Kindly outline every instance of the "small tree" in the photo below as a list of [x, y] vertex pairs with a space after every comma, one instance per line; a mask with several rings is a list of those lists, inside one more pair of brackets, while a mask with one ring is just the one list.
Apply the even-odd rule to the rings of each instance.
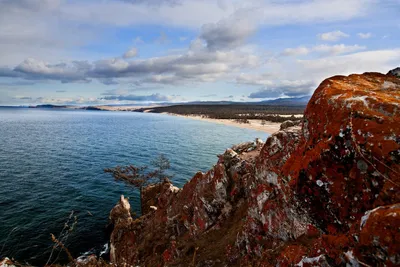
[[142, 190], [143, 188], [151, 184], [163, 182], [166, 179], [172, 177], [165, 174], [166, 170], [170, 169], [170, 161], [165, 155], [161, 154], [150, 163], [156, 168], [149, 172], [147, 166], [137, 166], [133, 165], [121, 166], [117, 166], [114, 168], [108, 168], [104, 169], [104, 172], [111, 173], [115, 180], [124, 182], [139, 189], [141, 200]]
[[159, 182], [162, 182], [164, 179], [169, 178], [172, 176], [168, 176], [165, 172], [166, 170], [170, 169], [170, 162], [168, 158], [163, 154], [159, 154], [159, 156], [153, 160], [152, 160], [151, 164], [155, 167], [155, 170], [151, 173], [153, 173], [154, 177], [159, 179]]

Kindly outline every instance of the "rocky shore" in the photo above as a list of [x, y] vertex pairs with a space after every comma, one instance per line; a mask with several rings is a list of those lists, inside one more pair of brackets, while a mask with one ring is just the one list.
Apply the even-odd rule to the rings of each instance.
[[316, 90], [304, 113], [304, 121], [300, 124], [286, 123], [263, 143], [258, 140], [233, 147], [220, 156], [215, 166], [206, 173], [197, 173], [181, 190], [168, 181], [145, 189], [142, 193], [142, 217], [132, 218], [129, 201], [122, 196], [109, 215], [113, 228], [110, 239], [110, 263], [99, 260], [94, 256], [73, 264], [83, 266], [400, 266], [400, 80], [396, 71], [387, 74], [373, 73], [327, 78]]
[[152, 266], [336, 266], [340, 265], [361, 266], [396, 266], [400, 263], [400, 80], [394, 75], [385, 75], [377, 73], [366, 73], [362, 75], [336, 76], [325, 80], [315, 92], [306, 109], [303, 124], [299, 126], [288, 124], [269, 138], [265, 144], [258, 143], [249, 149], [229, 148], [209, 172], [197, 174], [180, 190], [168, 182], [144, 192], [143, 204], [148, 205], [148, 199], [152, 199], [151, 209], [144, 207], [147, 212], [137, 219], [131, 218], [128, 201], [122, 197], [119, 203], [112, 211], [110, 217], [115, 227], [111, 236], [111, 262], [121, 266], [127, 265]]

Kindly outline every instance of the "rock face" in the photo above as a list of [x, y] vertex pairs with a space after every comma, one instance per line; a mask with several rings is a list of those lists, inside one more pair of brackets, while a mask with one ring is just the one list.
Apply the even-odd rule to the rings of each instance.
[[315, 92], [306, 109], [302, 125], [292, 125], [288, 123], [278, 132], [270, 136], [264, 144], [259, 141], [236, 146], [219, 156], [217, 164], [207, 173], [198, 173], [181, 189], [176, 188], [168, 181], [143, 191], [144, 207], [144, 216], [134, 220], [130, 214], [128, 201], [122, 197], [119, 204], [112, 210], [110, 217], [114, 227], [111, 238], [111, 262], [119, 266], [242, 266], [361, 266], [394, 266], [400, 264], [400, 81], [396, 76], [376, 73], [366, 73], [362, 75], [336, 76], [325, 80]]
[[400, 67], [398, 67], [388, 72], [388, 75], [391, 75], [396, 77], [400, 77]]

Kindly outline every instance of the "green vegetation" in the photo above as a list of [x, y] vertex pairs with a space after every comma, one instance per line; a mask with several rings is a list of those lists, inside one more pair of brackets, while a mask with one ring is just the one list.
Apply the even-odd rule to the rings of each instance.
[[[294, 116], [295, 115], [304, 113], [305, 106], [287, 106], [248, 104], [233, 104], [225, 105], [221, 104], [199, 105], [192, 104], [194, 105], [178, 105], [162, 107], [144, 108], [135, 110], [139, 112], [164, 113], [169, 113], [181, 115], [194, 115], [214, 119], [230, 119], [235, 120], [241, 123], [246, 123], [250, 120], [255, 120], [253, 119], [275, 122], [282, 122], [288, 120], [298, 120], [302, 119]], [[287, 115], [292, 115], [288, 118]], [[279, 115], [286, 115], [285, 117]]]

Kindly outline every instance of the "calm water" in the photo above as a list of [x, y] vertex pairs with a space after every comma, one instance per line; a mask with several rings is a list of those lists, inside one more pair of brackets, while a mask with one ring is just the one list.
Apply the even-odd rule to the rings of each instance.
[[0, 108], [0, 258], [4, 256], [13, 257], [21, 262], [26, 262], [39, 265], [47, 261], [52, 245], [49, 233], [59, 234], [72, 210], [79, 219], [75, 229], [64, 243], [75, 257], [93, 249], [100, 249], [106, 243], [107, 238], [104, 230], [110, 210], [116, 204], [121, 194], [131, 197], [132, 208], [138, 211], [137, 192], [124, 184], [115, 182], [109, 174], [102, 173], [104, 168], [128, 163], [147, 164], [159, 153], [165, 153], [170, 160], [174, 183], [181, 186], [198, 171], [206, 171], [217, 161], [216, 154], [223, 152], [225, 148], [237, 143], [252, 140], [257, 137], [266, 138], [267, 134], [260, 132], [165, 115], [123, 112], [82, 111], [66, 110]]

